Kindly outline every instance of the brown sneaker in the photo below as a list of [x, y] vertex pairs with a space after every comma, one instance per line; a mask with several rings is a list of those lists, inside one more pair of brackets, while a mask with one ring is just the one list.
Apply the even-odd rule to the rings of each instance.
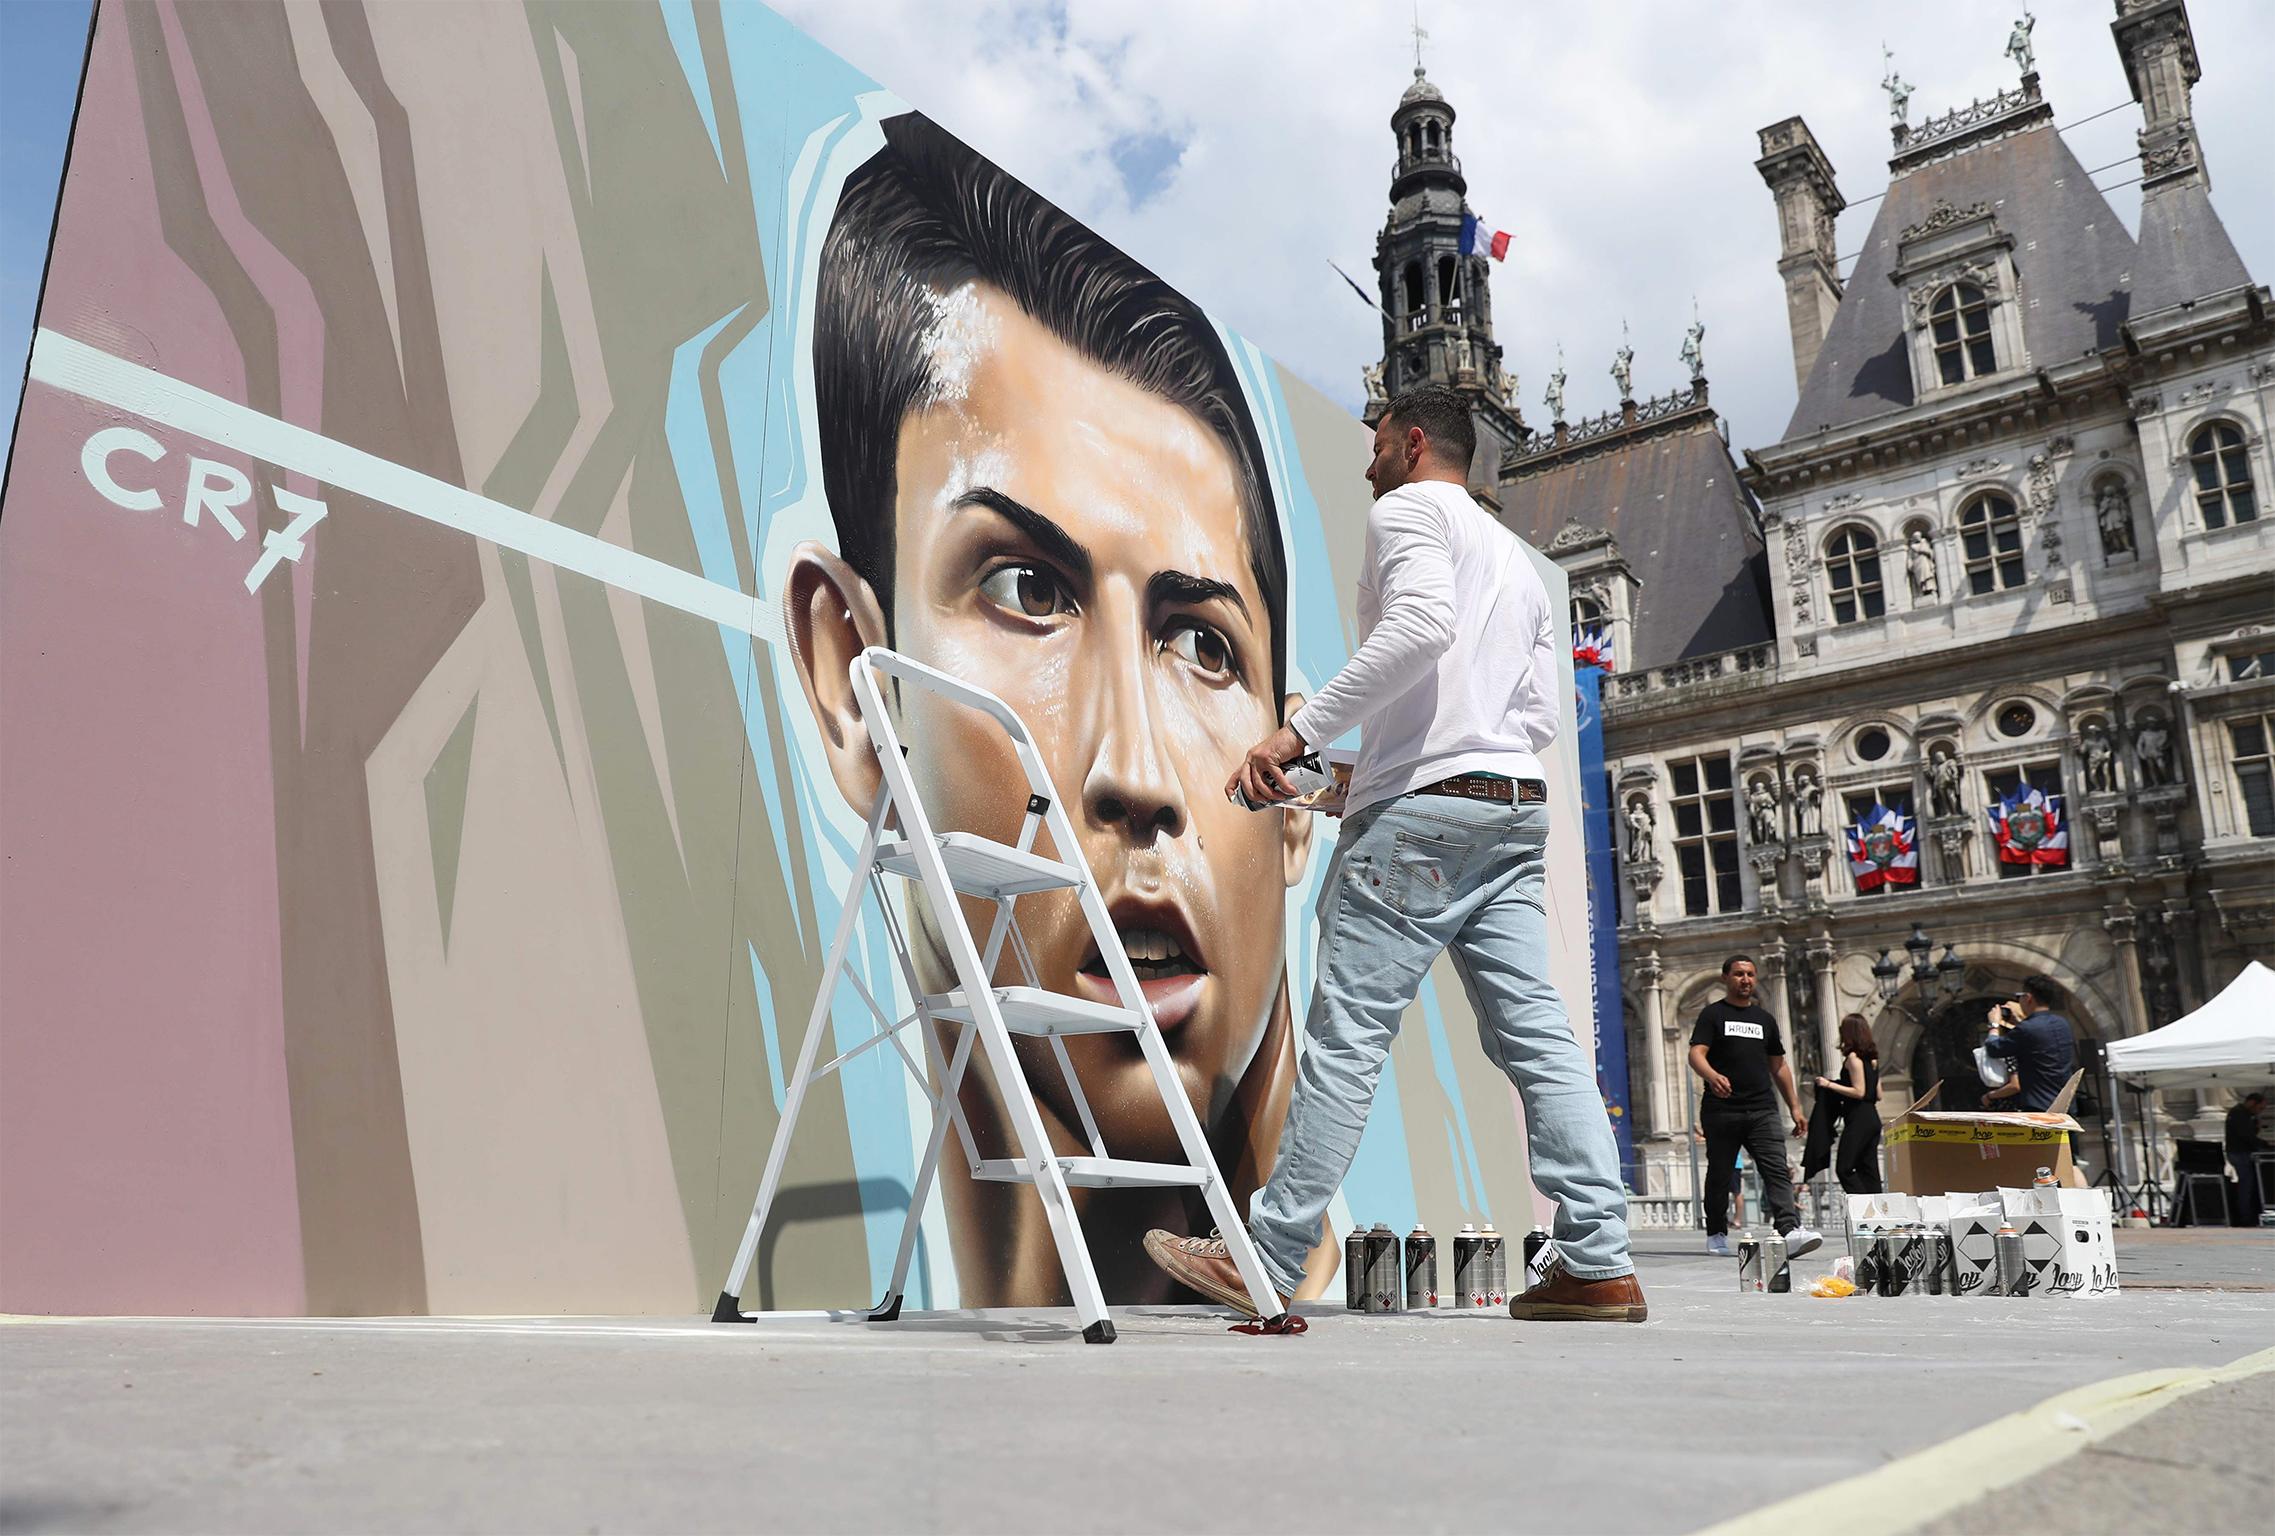
[[1638, 1280], [1633, 1274], [1593, 1280], [1573, 1276], [1552, 1256], [1543, 1263], [1543, 1277], [1509, 1304], [1511, 1316], [1517, 1320], [1556, 1321], [1644, 1322], [1648, 1312]]
[[[1253, 1319], [1259, 1314], [1221, 1237], [1199, 1238], [1175, 1235], [1160, 1228], [1147, 1232], [1143, 1247], [1154, 1263], [1180, 1283]], [[1275, 1296], [1281, 1314], [1287, 1311], [1287, 1298]]]

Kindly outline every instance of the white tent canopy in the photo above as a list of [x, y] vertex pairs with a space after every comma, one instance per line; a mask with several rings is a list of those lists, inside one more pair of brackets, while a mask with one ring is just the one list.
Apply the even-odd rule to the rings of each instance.
[[2108, 1067], [2114, 1074], [2160, 1089], [2210, 1087], [2237, 1088], [2275, 1085], [2275, 971], [2254, 960], [2222, 992], [2203, 1007], [2151, 1033], [2111, 1042], [2107, 1049]]

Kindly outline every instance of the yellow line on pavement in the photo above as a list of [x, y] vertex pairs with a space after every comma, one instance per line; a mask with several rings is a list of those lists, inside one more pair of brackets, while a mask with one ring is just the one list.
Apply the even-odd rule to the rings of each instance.
[[2077, 1388], [1870, 1471], [1713, 1525], [1696, 1536], [1780, 1536], [1838, 1530], [1842, 1536], [1897, 1536], [2060, 1462], [2185, 1396], [2209, 1386], [2275, 1370], [2275, 1347], [2243, 1357], [2224, 1367], [2155, 1370], [2123, 1376]]

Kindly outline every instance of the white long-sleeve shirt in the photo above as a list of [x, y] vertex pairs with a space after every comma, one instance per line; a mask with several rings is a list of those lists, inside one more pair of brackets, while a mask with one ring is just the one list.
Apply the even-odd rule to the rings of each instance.
[[1372, 503], [1358, 594], [1361, 643], [1346, 665], [1290, 719], [1294, 728], [1311, 747], [1326, 746], [1355, 726], [1364, 728], [1348, 801], [1350, 812], [1453, 776], [1483, 772], [1519, 778], [1542, 778], [1540, 757], [1558, 731], [1559, 623], [1521, 542], [1474, 501], [1461, 485], [1423, 480], [1390, 492]]

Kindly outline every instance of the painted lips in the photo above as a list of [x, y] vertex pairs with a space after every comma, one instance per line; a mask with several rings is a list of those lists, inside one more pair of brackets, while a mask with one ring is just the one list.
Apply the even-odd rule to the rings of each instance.
[[[1207, 968], [1182, 914], [1172, 906], [1124, 901], [1110, 904], [1109, 911], [1140, 988], [1161, 1030], [1174, 1031], [1195, 1013], [1208, 976]], [[1113, 1003], [1118, 998], [1099, 951], [1091, 949], [1074, 978], [1079, 994], [1095, 1001]]]

